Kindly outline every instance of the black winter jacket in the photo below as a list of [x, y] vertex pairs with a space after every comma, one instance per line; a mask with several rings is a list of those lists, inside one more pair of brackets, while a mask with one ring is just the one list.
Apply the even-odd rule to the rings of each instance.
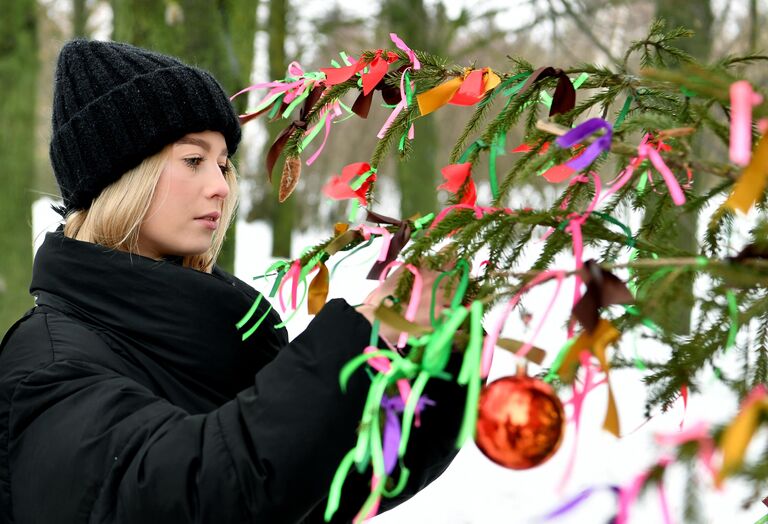
[[[171, 261], [157, 261], [69, 239], [58, 232], [48, 234], [35, 259], [31, 290], [37, 305], [9, 330], [0, 347], [0, 521], [5, 524], [102, 523], [278, 523], [321, 522], [331, 478], [345, 453], [354, 446], [357, 427], [370, 380], [362, 368], [351, 377], [346, 394], [341, 392], [338, 377], [340, 368], [369, 342], [370, 324], [343, 300], [331, 300], [302, 334], [289, 344], [284, 330], [273, 328], [280, 320], [273, 311], [255, 334], [244, 343], [235, 325], [257, 297], [257, 291], [217, 268], [211, 275], [186, 268]], [[443, 471], [454, 455], [453, 443], [458, 430], [462, 391], [446, 382], [437, 382], [425, 391], [437, 404], [426, 409], [404, 462], [413, 470], [408, 487], [398, 500], [384, 500], [384, 509], [410, 496]], [[369, 474], [352, 470], [335, 522], [349, 522], [367, 496]], [[265, 299], [253, 319], [260, 318], [267, 306]]]

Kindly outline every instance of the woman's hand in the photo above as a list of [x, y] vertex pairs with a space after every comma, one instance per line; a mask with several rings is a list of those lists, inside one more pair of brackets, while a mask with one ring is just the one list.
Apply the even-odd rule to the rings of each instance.
[[[375, 310], [385, 298], [395, 295], [398, 281], [404, 271], [408, 271], [405, 266], [401, 266], [393, 272], [376, 288], [367, 296], [363, 304], [357, 307], [357, 311], [373, 323]], [[431, 321], [430, 317], [433, 285], [436, 279], [440, 276], [441, 272], [420, 267], [419, 272], [422, 282], [417, 311], [412, 322], [424, 326], [431, 326]], [[449, 299], [445, 295], [444, 287], [442, 282], [435, 294], [435, 315], [439, 317], [443, 309], [448, 306]], [[392, 343], [396, 341], [400, 334], [397, 329], [381, 322], [379, 333], [381, 337]]]

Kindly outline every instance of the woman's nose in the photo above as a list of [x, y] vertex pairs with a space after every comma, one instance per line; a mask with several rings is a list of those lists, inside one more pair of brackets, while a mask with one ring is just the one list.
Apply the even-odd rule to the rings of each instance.
[[216, 164], [214, 168], [211, 169], [208, 177], [207, 188], [208, 198], [219, 198], [224, 199], [229, 195], [230, 189], [224, 174], [222, 172], [220, 167]]

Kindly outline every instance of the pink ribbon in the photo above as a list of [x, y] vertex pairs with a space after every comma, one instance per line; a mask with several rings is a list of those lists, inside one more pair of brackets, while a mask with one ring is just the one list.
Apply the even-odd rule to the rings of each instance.
[[297, 293], [301, 269], [300, 260], [298, 259], [293, 261], [290, 268], [281, 281], [278, 291], [279, 300], [282, 311], [285, 312], [286, 308], [283, 298], [282, 290], [285, 283], [292, 280], [291, 287], [291, 306], [294, 311], [297, 307]]
[[[400, 81], [400, 88], [401, 100], [392, 111], [380, 130], [377, 134], [377, 138], [382, 139], [385, 133], [399, 113], [408, 106], [405, 84], [406, 73], [411, 67], [405, 69], [402, 73]], [[413, 51], [394, 33], [390, 33], [390, 37], [397, 47], [405, 52], [408, 56], [412, 63], [412, 70], [418, 70], [421, 68], [421, 64]], [[414, 127], [411, 123], [408, 133], [408, 139], [412, 140], [414, 137]], [[414, 83], [411, 81], [410, 89], [414, 89]]]
[[629, 516], [629, 509], [638, 496], [641, 489], [649, 474], [647, 471], [637, 475], [628, 486], [620, 490], [619, 499], [619, 506], [617, 515], [615, 520], [615, 524], [626, 524]]
[[697, 441], [699, 446], [698, 453], [699, 461], [711, 476], [714, 482], [717, 473], [714, 463], [715, 444], [710, 434], [710, 429], [708, 423], [704, 421], [698, 421], [698, 422], [683, 430], [667, 434], [655, 434], [654, 439], [659, 446], [678, 447], [688, 442]]
[[591, 356], [589, 352], [585, 350], [579, 354], [581, 366], [585, 371], [583, 386], [580, 391], [576, 380], [572, 385], [573, 395], [569, 402], [573, 404], [572, 420], [574, 424], [574, 441], [565, 470], [558, 486], [558, 492], [562, 493], [571, 477], [575, 463], [577, 448], [578, 450], [578, 440], [580, 432], [580, 421], [582, 410], [584, 400], [588, 394], [600, 384], [607, 381], [605, 379], [599, 382], [594, 382], [595, 372], [595, 367], [591, 361]]
[[741, 166], [748, 166], [752, 151], [752, 107], [761, 103], [763, 99], [761, 95], [753, 90], [751, 85], [746, 79], [732, 83], [730, 89], [731, 112], [730, 139], [730, 160], [734, 163]]
[[[380, 505], [381, 496], [379, 495], [370, 509], [366, 516], [361, 514], [363, 513], [358, 513], [355, 517], [353, 522], [357, 524], [365, 521], [377, 515], [378, 509]], [[371, 493], [375, 492], [381, 480], [378, 476], [374, 473], [371, 480]]]
[[382, 262], [386, 259], [389, 249], [391, 240], [393, 235], [384, 227], [374, 226], [370, 226], [362, 224], [357, 228], [362, 234], [365, 241], [369, 240], [372, 234], [377, 234], [381, 235], [383, 240], [377, 260]]
[[648, 158], [656, 169], [662, 176], [668, 188], [671, 197], [674, 203], [679, 206], [685, 203], [686, 200], [681, 188], [675, 177], [663, 160], [657, 149], [652, 146], [645, 140], [638, 146], [638, 154], [641, 159]]
[[[323, 108], [319, 117], [322, 122], [324, 116], [325, 116], [324, 121], [325, 131], [323, 140], [319, 147], [306, 162], [306, 166], [310, 166], [315, 161], [322, 151], [328, 138], [333, 118], [336, 118], [342, 115], [340, 105], [338, 100], [337, 100]], [[305, 134], [309, 135], [312, 131], [312, 129]], [[322, 124], [318, 123], [315, 127]], [[334, 114], [331, 117], [330, 113]]]
[[[368, 360], [368, 364], [382, 374], [386, 374], [390, 372], [392, 368], [391, 363], [386, 357], [375, 357]], [[396, 381], [402, 402], [407, 403], [409, 397], [411, 392], [411, 386], [407, 379], [401, 378]], [[378, 348], [372, 346], [368, 346], [364, 349], [364, 353], [369, 354], [378, 350]]]
[[[418, 310], [422, 288], [422, 278], [417, 268], [411, 264], [406, 264], [396, 260], [392, 260], [382, 271], [379, 278], [379, 282], [383, 283], [391, 268], [403, 265], [414, 275], [414, 281], [408, 306], [404, 315], [406, 319], [412, 322], [414, 321]], [[408, 337], [408, 332], [401, 332], [398, 340], [397, 347], [402, 348], [406, 345]]]
[[396, 46], [407, 54], [413, 65], [414, 70], [417, 70], [421, 68], [421, 65], [414, 51], [409, 48], [396, 33], [390, 33], [389, 35], [391, 39]]
[[[485, 338], [483, 344], [483, 350], [481, 360], [481, 375], [483, 378], [487, 377], [492, 363], [493, 353], [498, 339], [508, 316], [512, 310], [518, 303], [524, 294], [533, 287], [545, 281], [555, 278], [559, 281], [555, 293], [542, 317], [534, 335], [535, 338], [553, 306], [563, 280], [565, 276], [564, 272], [560, 271], [545, 271], [536, 276], [508, 301], [501, 315], [492, 329]], [[524, 357], [530, 350], [533, 343], [525, 343], [516, 353], [517, 356]]]

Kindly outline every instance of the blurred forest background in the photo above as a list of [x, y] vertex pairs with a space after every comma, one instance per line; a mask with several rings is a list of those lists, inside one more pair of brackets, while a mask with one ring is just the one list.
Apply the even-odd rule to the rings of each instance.
[[[64, 42], [73, 36], [124, 41], [181, 57], [184, 61], [212, 71], [230, 95], [251, 84], [285, 77], [288, 64], [296, 59], [307, 72], [329, 66], [342, 50], [356, 57], [364, 49], [394, 47], [387, 34], [396, 33], [411, 47], [447, 57], [451, 62], [506, 71], [514, 57], [522, 57], [538, 67], [543, 65], [610, 64], [620, 62], [629, 43], [644, 36], [653, 18], [664, 17], [670, 26], [687, 26], [697, 34], [683, 45], [694, 57], [706, 61], [727, 55], [768, 49], [768, 35], [759, 29], [768, 22], [768, 7], [757, 0], [544, 0], [470, 1], [380, 0], [372, 2], [295, 0], [0, 0], [0, 291], [0, 333], [33, 304], [28, 294], [32, 257], [32, 202], [44, 196], [58, 197], [48, 158], [51, 102], [56, 55]], [[298, 189], [286, 203], [278, 206], [276, 191], [267, 184], [263, 158], [266, 148], [287, 123], [255, 120], [245, 126], [245, 139], [236, 159], [242, 181], [241, 220], [265, 220], [274, 227], [273, 243], [262, 247], [276, 257], [290, 257], [291, 234], [310, 228], [331, 232], [333, 223], [346, 216], [346, 204], [335, 204], [321, 195], [322, 184], [346, 164], [367, 160], [376, 145], [376, 134], [388, 114], [386, 108], [374, 107], [367, 121], [355, 118], [333, 128], [324, 152], [312, 166], [304, 167]], [[439, 169], [446, 164], [452, 146], [473, 109], [453, 107], [416, 121], [416, 146], [406, 162], [391, 161], [380, 168], [377, 210], [405, 217], [438, 209]], [[535, 208], [547, 204], [553, 196], [544, 185], [532, 184], [519, 198]], [[222, 264], [232, 270], [235, 245], [228, 241]], [[522, 141], [522, 137], [509, 134], [507, 153]], [[244, 96], [235, 101], [239, 111], [246, 112], [249, 100]], [[512, 163], [509, 155], [499, 158], [502, 169]], [[763, 86], [768, 79], [767, 72], [752, 81]], [[263, 91], [253, 93], [249, 103], [254, 104]], [[480, 185], [481, 196], [489, 190]]]

